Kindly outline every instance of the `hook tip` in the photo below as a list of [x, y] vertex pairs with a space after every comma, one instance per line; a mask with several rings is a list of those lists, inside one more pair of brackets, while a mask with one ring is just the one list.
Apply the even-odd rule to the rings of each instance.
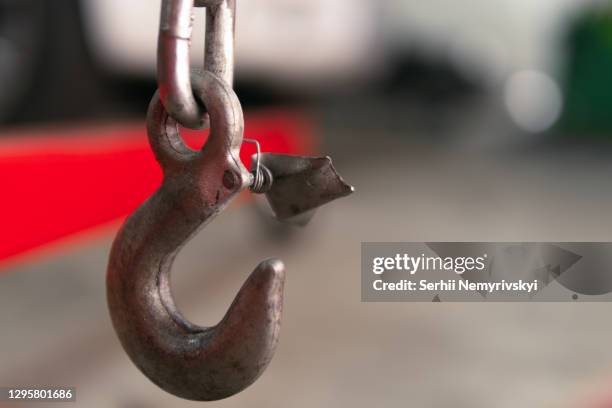
[[258, 268], [262, 268], [270, 271], [270, 272], [274, 272], [275, 275], [284, 275], [285, 268], [284, 263], [279, 259], [273, 258], [262, 261], [259, 265]]
[[282, 307], [282, 295], [285, 279], [285, 264], [279, 259], [272, 258], [260, 262], [252, 273], [248, 281], [249, 283], [244, 286], [254, 286], [258, 292], [265, 296], [267, 296], [269, 300], [274, 299], [276, 300], [271, 304], [275, 304], [274, 309], [278, 309], [279, 314]]

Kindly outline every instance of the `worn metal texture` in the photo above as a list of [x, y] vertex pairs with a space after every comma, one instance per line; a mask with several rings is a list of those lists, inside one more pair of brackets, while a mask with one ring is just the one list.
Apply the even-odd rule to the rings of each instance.
[[354, 188], [345, 182], [337, 172], [333, 165], [330, 157], [313, 157], [293, 156], [269, 153], [265, 153], [260, 156], [260, 165], [270, 172], [272, 180], [265, 194], [276, 217], [280, 221], [304, 225], [309, 222], [317, 208], [339, 198], [349, 195], [354, 192]]
[[163, 184], [123, 225], [112, 247], [107, 277], [107, 296], [112, 320], [123, 347], [140, 370], [158, 386], [179, 397], [195, 400], [218, 400], [240, 392], [258, 378], [271, 360], [278, 341], [281, 316], [285, 266], [278, 260], [265, 260], [254, 270], [243, 286], [223, 319], [214, 327], [199, 327], [184, 319], [174, 304], [170, 288], [170, 271], [175, 257], [184, 244], [209, 222], [240, 192], [252, 183], [252, 176], [241, 163], [238, 155], [243, 136], [243, 117], [239, 101], [229, 85], [212, 73], [206, 72], [201, 76], [192, 78], [195, 92], [208, 109], [211, 120], [211, 131], [208, 141], [200, 151], [193, 151], [185, 145], [179, 135], [176, 122], [168, 115], [156, 94], [150, 106], [148, 116], [149, 141], [164, 172]]
[[[165, 108], [180, 124], [189, 128], [198, 129], [208, 126], [208, 117], [203, 106], [194, 98], [190, 76], [190, 45], [192, 32], [194, 0], [163, 0], [158, 41], [157, 73], [161, 99]], [[195, 5], [207, 7], [204, 70], [214, 73], [231, 85], [234, 77], [234, 58], [235, 0], [200, 0]]]

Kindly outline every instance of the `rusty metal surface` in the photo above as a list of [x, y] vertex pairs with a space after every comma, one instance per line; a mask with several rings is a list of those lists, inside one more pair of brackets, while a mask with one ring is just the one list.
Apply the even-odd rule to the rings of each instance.
[[134, 363], [156, 384], [172, 394], [192, 400], [215, 400], [227, 397], [244, 389], [259, 377], [270, 361], [278, 341], [283, 296], [284, 266], [279, 260], [264, 261], [254, 271], [239, 292], [224, 318], [216, 326], [207, 328], [196, 326], [184, 319], [175, 306], [171, 293], [169, 274], [175, 257], [184, 244], [209, 222], [241, 191], [251, 184], [252, 176], [239, 161], [238, 154], [242, 140], [243, 118], [239, 102], [230, 87], [214, 74], [206, 73], [201, 77], [194, 77], [195, 91], [207, 106], [211, 119], [211, 133], [208, 141], [201, 151], [193, 151], [182, 142], [175, 121], [168, 116], [157, 95], [152, 101], [148, 116], [148, 128], [150, 143], [164, 172], [163, 185], [124, 223], [113, 245], [107, 275], [107, 295], [112, 321], [123, 346]]
[[[123, 346], [132, 360], [148, 378], [165, 390], [179, 397], [195, 400], [218, 400], [238, 393], [255, 381], [269, 364], [277, 344], [280, 327], [284, 280], [284, 264], [275, 258], [260, 263], [244, 284], [221, 322], [213, 327], [201, 327], [188, 322], [178, 310], [172, 298], [169, 273], [177, 254], [187, 241], [224, 209], [237, 194], [247, 188], [257, 193], [266, 193], [279, 219], [284, 220], [302, 214], [301, 220], [309, 219], [315, 207], [353, 192], [335, 171], [329, 158], [313, 158], [276, 155], [261, 155], [258, 143], [257, 167], [252, 174], [245, 168], [239, 158], [244, 126], [241, 105], [231, 87], [234, 70], [234, 30], [235, 0], [200, 0], [194, 5], [207, 7], [205, 72], [189, 76], [189, 50], [194, 0], [163, 0], [162, 5], [158, 54], [158, 75], [159, 91], [152, 100], [147, 118], [149, 141], [164, 174], [162, 186], [124, 223], [112, 247], [107, 276], [107, 294], [111, 318]], [[191, 128], [211, 127], [209, 139], [200, 151], [194, 151], [185, 145], [179, 134], [178, 123]]]
[[260, 156], [261, 165], [271, 173], [272, 177], [271, 186], [265, 194], [275, 215], [279, 220], [304, 225], [309, 222], [317, 208], [336, 199], [347, 196], [354, 192], [354, 188], [345, 182], [337, 172], [333, 165], [330, 157], [303, 157], [269, 153], [265, 153]]

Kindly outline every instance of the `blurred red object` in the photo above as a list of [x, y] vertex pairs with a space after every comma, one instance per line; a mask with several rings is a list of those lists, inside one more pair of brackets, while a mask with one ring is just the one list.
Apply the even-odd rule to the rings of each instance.
[[[148, 145], [144, 124], [47, 130], [28, 132], [22, 131], [0, 134], [0, 171], [3, 181], [3, 198], [0, 202], [0, 224], [2, 228], [2, 238], [0, 244], [0, 262], [5, 265], [46, 246], [85, 231], [91, 231], [105, 225], [116, 228], [119, 222], [140, 205], [161, 183], [161, 172]], [[312, 123], [302, 112], [274, 111], [248, 115], [245, 120], [245, 137], [258, 140], [263, 151], [294, 154], [311, 154], [316, 147]], [[187, 144], [194, 148], [202, 146], [205, 140], [202, 132], [183, 130], [182, 134]], [[248, 168], [256, 146], [245, 142], [240, 157]]]
[[612, 397], [609, 396], [605, 398], [596, 399], [595, 401], [591, 401], [588, 403], [582, 406], [582, 408], [612, 408]]

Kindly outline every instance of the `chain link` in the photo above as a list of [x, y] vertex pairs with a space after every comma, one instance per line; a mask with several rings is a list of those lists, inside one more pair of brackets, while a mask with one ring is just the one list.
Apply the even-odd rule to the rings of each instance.
[[205, 127], [208, 122], [208, 117], [203, 106], [197, 102], [193, 94], [190, 76], [190, 46], [193, 24], [193, 7], [206, 7], [206, 28], [204, 70], [214, 73], [231, 86], [234, 73], [234, 52], [235, 0], [194, 0], [168, 0], [163, 0], [158, 43], [158, 84], [163, 105], [170, 115], [182, 125], [189, 128], [198, 129]]

